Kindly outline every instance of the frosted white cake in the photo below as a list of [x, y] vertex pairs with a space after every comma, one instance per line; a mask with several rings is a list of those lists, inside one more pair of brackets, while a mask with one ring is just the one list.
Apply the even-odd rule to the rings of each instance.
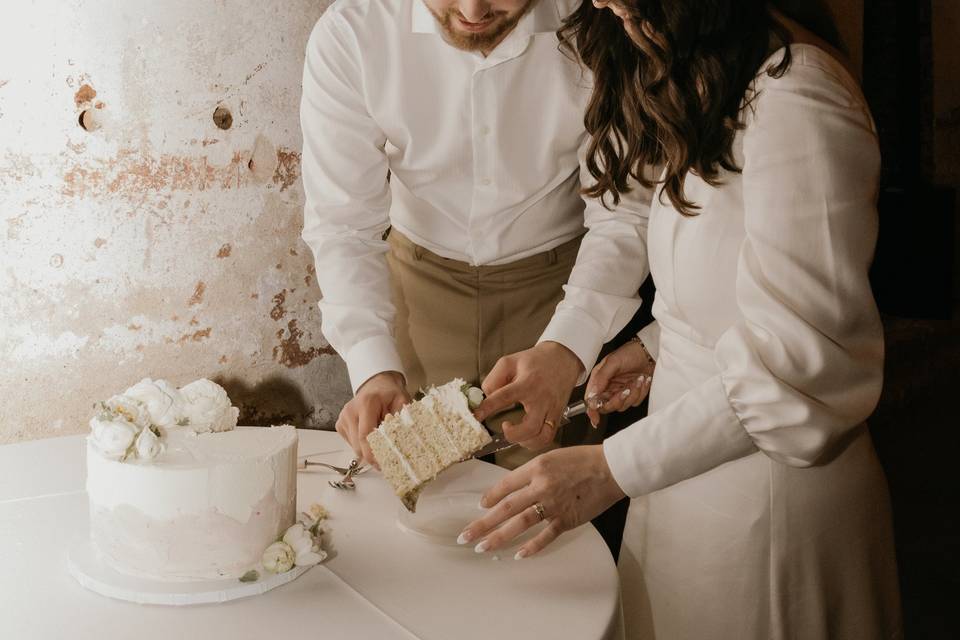
[[105, 562], [122, 573], [166, 581], [213, 580], [239, 577], [260, 562], [263, 552], [294, 523], [296, 503], [297, 435], [294, 426], [235, 428], [237, 412], [219, 386], [204, 379], [178, 390], [167, 382], [146, 380], [100, 405], [87, 441], [87, 489], [89, 500], [91, 541]]
[[220, 433], [195, 434], [186, 430], [172, 431], [165, 440], [166, 449], [162, 456], [150, 462], [122, 462], [105, 458], [89, 442], [87, 454], [87, 490], [89, 497], [92, 542], [111, 566], [125, 573], [163, 580], [200, 580], [238, 577], [259, 562], [263, 551], [292, 525], [295, 519], [297, 434], [293, 426], [265, 428], [248, 427]]

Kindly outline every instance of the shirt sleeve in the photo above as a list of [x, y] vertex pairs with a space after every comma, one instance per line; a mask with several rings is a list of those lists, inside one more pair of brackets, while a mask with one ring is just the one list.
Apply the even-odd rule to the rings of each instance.
[[390, 192], [388, 182], [388, 162], [384, 149], [387, 138], [369, 114], [364, 97], [363, 82], [358, 45], [335, 11], [328, 11], [318, 22], [308, 42], [304, 71], [301, 116], [303, 135], [302, 173], [305, 195], [303, 239], [313, 252], [322, 298], [319, 303], [324, 336], [345, 361], [354, 393], [372, 375], [385, 371], [403, 371], [393, 334], [395, 311], [391, 298], [384, 234], [389, 226]]
[[643, 344], [651, 358], [655, 361], [659, 359], [660, 326], [658, 321], [654, 320], [643, 327], [637, 334], [637, 336]]
[[850, 430], [860, 425], [875, 407], [882, 385], [883, 331], [867, 277], [878, 230], [876, 199], [880, 163], [875, 130], [861, 98], [829, 72], [796, 60], [782, 78], [761, 77], [759, 94], [748, 114], [743, 141], [743, 194], [746, 237], [740, 252], [735, 296], [742, 318], [721, 336], [714, 351], [718, 374], [606, 441], [603, 449], [615, 479], [629, 496], [645, 495], [759, 450], [780, 463], [800, 467], [816, 465], [835, 453]]
[[[582, 240], [576, 261], [564, 290], [564, 296], [538, 342], [553, 341], [564, 345], [576, 355], [585, 367], [577, 385], [585, 383], [604, 343], [612, 339], [629, 321], [639, 308], [641, 300], [637, 292], [649, 273], [646, 245], [647, 225], [654, 191], [633, 182], [631, 192], [621, 196], [621, 202], [610, 211], [594, 198], [585, 199], [584, 224], [587, 230]], [[579, 150], [581, 185], [593, 184], [594, 180], [586, 167], [587, 138]]]

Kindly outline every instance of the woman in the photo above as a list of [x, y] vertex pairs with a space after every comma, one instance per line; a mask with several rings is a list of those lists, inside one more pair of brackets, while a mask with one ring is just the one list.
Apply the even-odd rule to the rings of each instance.
[[[586, 194], [616, 203], [632, 181], [655, 188], [647, 238], [651, 272], [658, 288], [653, 311], [658, 323], [595, 367], [586, 390], [608, 400], [605, 411], [637, 402], [644, 392], [619, 389], [656, 361], [648, 416], [599, 446], [549, 452], [508, 475], [483, 497], [490, 512], [464, 529], [461, 539], [491, 552], [542, 519], [546, 528], [520, 548], [518, 559], [538, 552], [564, 531], [587, 521], [625, 494], [632, 498], [619, 563], [628, 638], [899, 638], [900, 620], [887, 487], [864, 422], [876, 404], [882, 384], [883, 332], [867, 278], [877, 232], [878, 147], [872, 120], [857, 85], [832, 46], [759, 0], [593, 0], [570, 17], [560, 35], [593, 73], [595, 87], [585, 122], [592, 137], [589, 169], [597, 183]], [[645, 180], [646, 166], [663, 167], [658, 180]]]

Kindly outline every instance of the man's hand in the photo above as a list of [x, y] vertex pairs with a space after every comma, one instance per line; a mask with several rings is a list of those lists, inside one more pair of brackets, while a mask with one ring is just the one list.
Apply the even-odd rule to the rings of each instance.
[[368, 464], [377, 464], [366, 440], [366, 436], [375, 429], [387, 414], [397, 412], [406, 404], [410, 402], [410, 397], [406, 390], [403, 376], [395, 370], [376, 374], [361, 385], [354, 398], [343, 407], [336, 424], [336, 430], [351, 446], [357, 458]]
[[526, 415], [520, 424], [514, 425], [507, 421], [503, 422], [503, 431], [509, 441], [518, 443], [525, 448], [536, 451], [546, 447], [553, 441], [561, 416], [583, 367], [578, 357], [560, 343], [545, 341], [530, 349], [500, 358], [481, 385], [486, 397], [474, 413], [479, 421], [519, 404], [523, 405]]

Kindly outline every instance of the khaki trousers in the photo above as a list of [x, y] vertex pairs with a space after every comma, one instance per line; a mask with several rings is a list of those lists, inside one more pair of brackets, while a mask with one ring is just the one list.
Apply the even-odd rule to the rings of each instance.
[[[533, 347], [554, 313], [577, 256], [580, 237], [551, 250], [504, 265], [475, 267], [463, 262], [442, 257], [416, 244], [393, 228], [388, 239], [390, 250], [387, 257], [390, 269], [393, 298], [397, 310], [396, 339], [407, 377], [407, 385], [410, 393], [460, 377], [478, 386], [500, 357]], [[553, 447], [599, 443], [602, 439], [602, 428], [594, 431], [586, 420], [575, 420], [560, 430]], [[513, 469], [536, 455], [520, 447], [496, 455], [498, 465]], [[498, 433], [503, 420], [519, 423], [523, 413], [518, 410], [489, 418], [486, 426]]]

